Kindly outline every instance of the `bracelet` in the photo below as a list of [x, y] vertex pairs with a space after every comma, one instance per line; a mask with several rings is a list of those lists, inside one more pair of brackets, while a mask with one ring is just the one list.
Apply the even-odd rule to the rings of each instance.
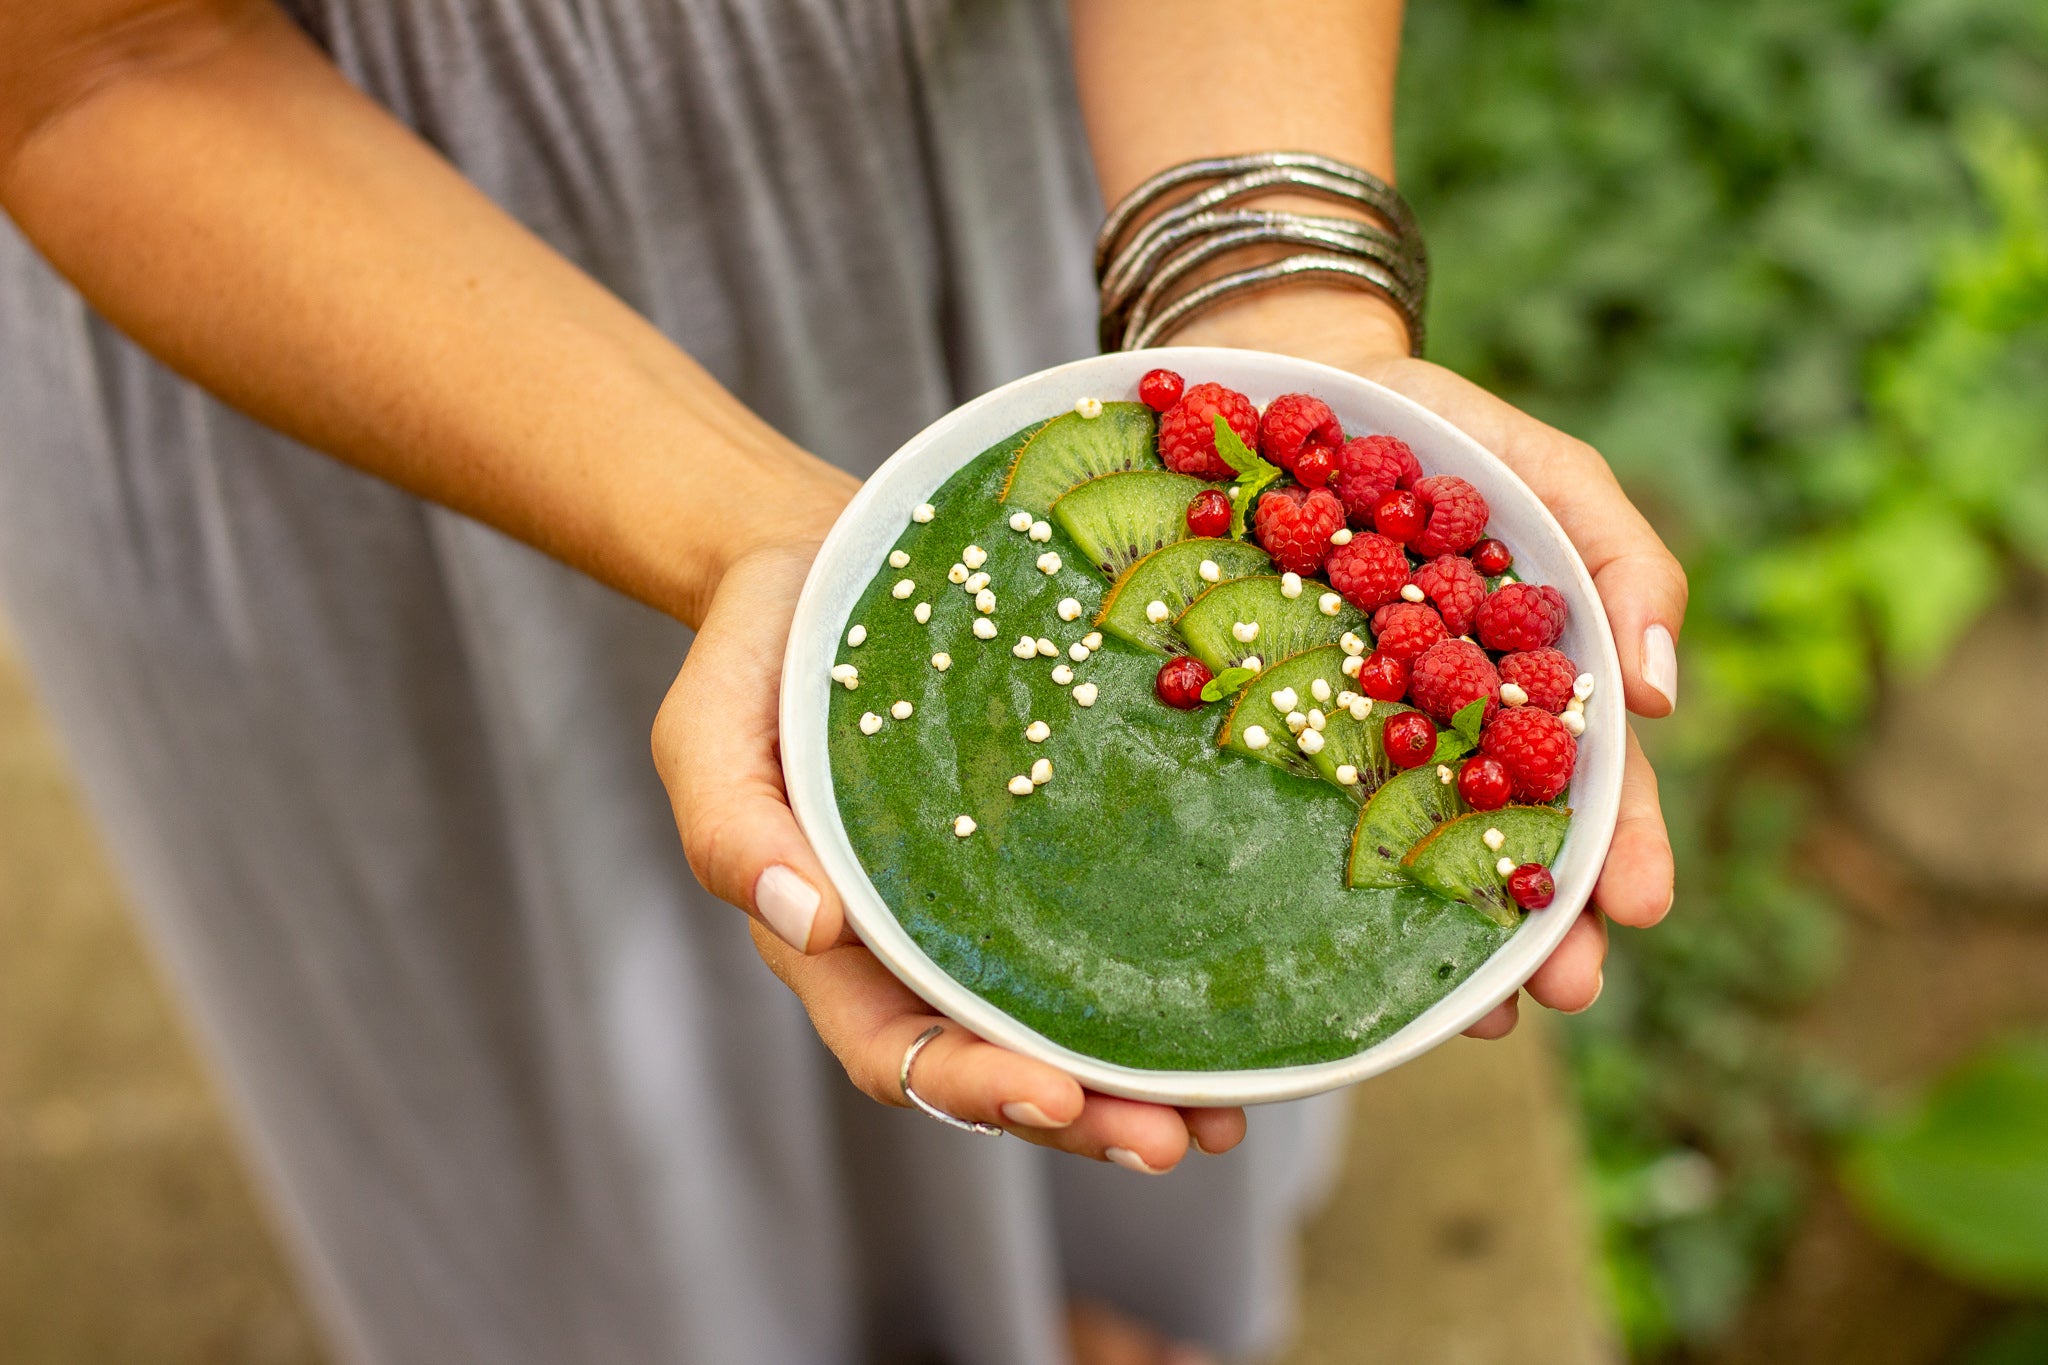
[[[1398, 302], [1396, 282], [1372, 263], [1338, 256], [1299, 254], [1212, 280], [1182, 296], [1153, 318], [1133, 318], [1118, 349], [1134, 350], [1161, 344], [1178, 328], [1234, 294], [1259, 292], [1291, 282], [1296, 277], [1311, 276], [1359, 284]], [[1411, 354], [1420, 355], [1424, 339], [1421, 318], [1401, 309], [1411, 334]]]
[[1388, 232], [1354, 220], [1273, 212], [1240, 212], [1198, 215], [1141, 242], [1120, 269], [1113, 261], [1112, 272], [1101, 284], [1102, 345], [1113, 348], [1133, 313], [1154, 308], [1162, 294], [1204, 264], [1241, 247], [1265, 243], [1317, 247], [1365, 257], [1386, 269], [1400, 285], [1398, 306], [1406, 313], [1420, 314], [1427, 272]]
[[[1098, 273], [1106, 276], [1116, 272], [1119, 262], [1128, 260], [1138, 241], [1243, 198], [1284, 186], [1338, 202], [1361, 203], [1396, 229], [1393, 233], [1380, 232], [1387, 240], [1400, 243], [1401, 252], [1407, 255], [1409, 238], [1419, 246], [1420, 240], [1404, 204], [1397, 213], [1389, 210], [1386, 199], [1355, 182], [1312, 169], [1269, 167], [1243, 173], [1229, 178], [1158, 214], [1123, 252], [1112, 255]], [[1352, 219], [1333, 220], [1354, 227], [1369, 227]], [[1383, 185], [1378, 188], [1391, 196], [1392, 189]], [[1145, 185], [1133, 195], [1145, 193]], [[1396, 226], [1405, 220], [1407, 228]], [[1098, 240], [1098, 251], [1105, 244]]]
[[[1393, 187], [1361, 168], [1308, 152], [1268, 152], [1184, 162], [1153, 175], [1112, 208], [1096, 238], [1096, 261], [1100, 291], [1099, 332], [1104, 348], [1154, 345], [1224, 299], [1309, 278], [1340, 281], [1381, 294], [1397, 309], [1409, 329], [1412, 352], [1421, 354], [1428, 275], [1427, 253], [1411, 209]], [[1226, 207], [1241, 199], [1281, 188], [1365, 207], [1379, 223], [1334, 216]], [[1272, 243], [1315, 249], [1222, 276], [1174, 295], [1199, 268], [1246, 247]], [[1194, 189], [1133, 230], [1132, 225], [1169, 195]]]

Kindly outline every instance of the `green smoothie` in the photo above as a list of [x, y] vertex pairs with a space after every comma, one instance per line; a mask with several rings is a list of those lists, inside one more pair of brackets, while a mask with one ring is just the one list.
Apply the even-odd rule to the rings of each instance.
[[[1060, 1045], [1137, 1068], [1208, 1070], [1304, 1064], [1348, 1057], [1387, 1037], [1463, 981], [1514, 932], [1471, 907], [1416, 886], [1350, 889], [1345, 882], [1359, 804], [1330, 784], [1217, 745], [1228, 703], [1183, 712], [1159, 703], [1152, 690], [1162, 657], [1110, 635], [1078, 662], [1067, 651], [1089, 634], [1108, 587], [1083, 550], [1058, 528], [1044, 541], [1012, 528], [1016, 507], [999, 501], [1023, 431], [976, 457], [931, 498], [932, 520], [908, 524], [896, 547], [908, 562], [881, 567], [846, 623], [865, 634], [835, 656], [858, 670], [858, 687], [831, 689], [831, 757], [836, 797], [852, 845], [884, 901], [923, 950], [954, 979]], [[978, 545], [997, 609], [986, 615], [948, 571]], [[1009, 784], [1048, 760], [1052, 776], [1017, 796]], [[1025, 635], [1055, 643], [1059, 656], [1016, 653]], [[1057, 604], [1073, 597], [1084, 612], [1062, 620]], [[973, 633], [978, 618], [996, 622], [994, 639]], [[1028, 738], [1034, 720], [1050, 731], [1040, 742]], [[1063, 561], [1053, 573], [1040, 567], [1047, 552]]]

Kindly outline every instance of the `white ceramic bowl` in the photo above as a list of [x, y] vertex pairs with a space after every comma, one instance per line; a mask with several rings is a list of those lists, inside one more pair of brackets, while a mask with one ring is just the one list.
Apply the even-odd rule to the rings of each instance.
[[[1269, 353], [1213, 348], [1164, 348], [1084, 359], [1019, 379], [960, 407], [910, 439], [867, 481], [828, 535], [799, 600], [786, 655], [781, 698], [781, 750], [790, 803], [864, 943], [903, 981], [940, 1012], [984, 1038], [1054, 1065], [1095, 1090], [1136, 1099], [1195, 1106], [1259, 1103], [1300, 1097], [1355, 1082], [1403, 1063], [1461, 1032], [1521, 986], [1556, 946], [1589, 898], [1616, 822], [1625, 743], [1622, 685], [1616, 651], [1590, 576], [1552, 515], [1504, 464], [1450, 423], [1382, 386], [1333, 368]], [[1026, 425], [1067, 410], [1082, 396], [1128, 400], [1143, 372], [1162, 364], [1198, 381], [1224, 382], [1262, 404], [1284, 392], [1309, 391], [1330, 402], [1348, 432], [1393, 434], [1413, 447], [1427, 472], [1459, 474], [1489, 500], [1492, 531], [1511, 545], [1519, 575], [1560, 588], [1571, 607], [1562, 647], [1596, 681], [1569, 795], [1574, 820], [1553, 871], [1558, 889], [1551, 907], [1530, 914], [1521, 929], [1468, 979], [1392, 1036], [1348, 1058], [1296, 1066], [1214, 1071], [1153, 1071], [1114, 1064], [1062, 1047], [980, 997], [936, 966], [896, 920], [865, 874], [840, 820], [829, 759], [827, 724], [831, 666], [853, 609], [919, 502], [926, 501], [964, 464]]]

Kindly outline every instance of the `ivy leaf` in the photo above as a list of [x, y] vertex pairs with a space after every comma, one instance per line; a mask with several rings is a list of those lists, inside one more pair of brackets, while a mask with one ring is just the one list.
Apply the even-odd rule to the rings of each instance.
[[1220, 414], [1214, 420], [1216, 450], [1237, 476], [1236, 490], [1232, 498], [1231, 537], [1241, 539], [1245, 538], [1248, 515], [1259, 493], [1283, 476], [1283, 470], [1265, 460], [1246, 446]]
[[1935, 1083], [1914, 1109], [1870, 1128], [1851, 1147], [1845, 1169], [1847, 1187], [1876, 1225], [1953, 1277], [1997, 1292], [2034, 1298], [2048, 1292], [2048, 1041], [2017, 1039], [1986, 1051]]
[[1231, 667], [1214, 676], [1203, 686], [1200, 695], [1202, 702], [1215, 702], [1238, 692], [1256, 676], [1255, 670], [1243, 667]]

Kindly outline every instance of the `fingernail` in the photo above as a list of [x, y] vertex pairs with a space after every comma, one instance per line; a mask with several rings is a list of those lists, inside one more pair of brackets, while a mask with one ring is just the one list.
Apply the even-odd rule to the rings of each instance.
[[1668, 703], [1675, 709], [1678, 686], [1677, 665], [1673, 638], [1668, 629], [1660, 624], [1652, 624], [1644, 632], [1641, 671], [1642, 681], [1665, 697]]
[[1029, 1102], [1018, 1101], [1003, 1104], [1000, 1109], [1005, 1119], [1012, 1123], [1037, 1129], [1058, 1129], [1069, 1125], [1065, 1122], [1053, 1120], [1034, 1104]]
[[820, 892], [787, 866], [776, 864], [768, 867], [758, 878], [754, 890], [755, 910], [775, 933], [798, 951], [805, 950], [821, 899]]
[[1107, 1159], [1123, 1168], [1142, 1174], [1153, 1175], [1163, 1174], [1164, 1171], [1151, 1167], [1133, 1150], [1120, 1147], [1109, 1147], [1105, 1153]]
[[1569, 1015], [1578, 1015], [1590, 1010], [1597, 1001], [1604, 990], [1604, 968], [1596, 978], [1595, 991], [1585, 1004], [1576, 1009], [1563, 1012]]

